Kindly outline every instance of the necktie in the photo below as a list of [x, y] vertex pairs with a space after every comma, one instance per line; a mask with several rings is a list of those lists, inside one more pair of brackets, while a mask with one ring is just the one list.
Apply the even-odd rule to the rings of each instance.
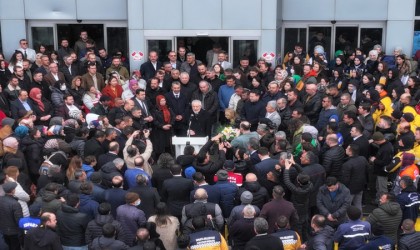
[[146, 106], [142, 100], [141, 103], [141, 104], [145, 112], [145, 115], [148, 116], [148, 114]]
[[179, 98], [179, 94], [176, 94], [175, 97], [177, 100]]
[[24, 58], [27, 59], [27, 53], [25, 49], [24, 52]]

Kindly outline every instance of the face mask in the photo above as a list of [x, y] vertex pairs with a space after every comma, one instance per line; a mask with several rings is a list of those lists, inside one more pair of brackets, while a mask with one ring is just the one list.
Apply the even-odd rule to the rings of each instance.
[[134, 203], [134, 207], [135, 205], [136, 207], [140, 205], [142, 203], [140, 202], [142, 201], [138, 200]]
[[60, 90], [65, 91], [66, 89], [66, 85], [61, 85]]

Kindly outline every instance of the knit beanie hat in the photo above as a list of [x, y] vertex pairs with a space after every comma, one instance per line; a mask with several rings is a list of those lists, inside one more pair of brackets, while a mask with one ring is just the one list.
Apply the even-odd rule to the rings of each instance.
[[249, 191], [244, 191], [241, 195], [240, 197], [241, 203], [245, 205], [250, 204], [253, 200], [253, 194]]

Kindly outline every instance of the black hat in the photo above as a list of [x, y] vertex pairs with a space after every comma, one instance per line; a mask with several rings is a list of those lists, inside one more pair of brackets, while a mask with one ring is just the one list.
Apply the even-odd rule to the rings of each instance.
[[404, 118], [407, 122], [411, 123], [410, 122], [414, 121], [414, 115], [411, 113], [403, 113], [401, 117], [402, 118]]

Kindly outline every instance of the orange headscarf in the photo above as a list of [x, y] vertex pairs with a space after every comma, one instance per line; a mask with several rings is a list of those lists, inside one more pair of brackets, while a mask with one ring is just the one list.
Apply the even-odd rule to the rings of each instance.
[[44, 111], [44, 103], [42, 101], [42, 95], [41, 98], [37, 98], [36, 96], [41, 93], [41, 90], [38, 88], [32, 88], [30, 91], [29, 96], [31, 99], [37, 103], [41, 111]]

